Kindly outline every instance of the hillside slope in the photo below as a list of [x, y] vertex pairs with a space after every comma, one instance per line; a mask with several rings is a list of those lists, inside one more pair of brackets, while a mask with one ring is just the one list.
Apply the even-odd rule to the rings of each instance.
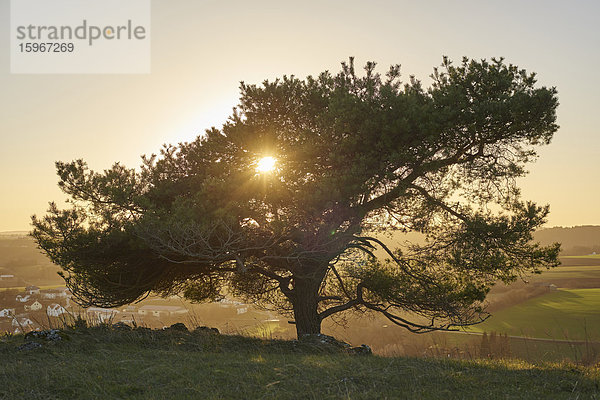
[[599, 370], [568, 365], [535, 366], [521, 362], [503, 361], [465, 361], [438, 359], [392, 358], [352, 355], [314, 344], [305, 344], [294, 341], [274, 341], [216, 334], [198, 330], [194, 332], [134, 330], [124, 332], [100, 328], [66, 332], [60, 341], [48, 343], [40, 339], [43, 347], [30, 350], [17, 350], [17, 345], [23, 344], [23, 336], [4, 338], [0, 344], [0, 398], [30, 398], [89, 399], [112, 398], [143, 399], [250, 399], [337, 399], [341, 398], [364, 399], [405, 398], [434, 399], [551, 399], [598, 398]]

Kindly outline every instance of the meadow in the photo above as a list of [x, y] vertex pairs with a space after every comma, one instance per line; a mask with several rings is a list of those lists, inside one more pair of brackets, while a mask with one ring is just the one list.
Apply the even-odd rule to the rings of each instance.
[[[532, 276], [526, 279], [532, 283], [539, 282], [551, 282], [556, 284], [560, 287], [569, 287], [570, 285], [579, 286], [585, 286], [587, 281], [590, 279], [595, 279], [600, 278], [600, 265], [577, 265], [575, 266], [562, 266], [552, 269], [543, 271], [541, 274]], [[573, 279], [579, 280], [576, 282], [569, 282]]]
[[74, 399], [162, 399], [167, 398], [190, 399], [242, 399], [253, 398], [276, 399], [381, 399], [391, 398], [448, 399], [571, 399], [598, 398], [600, 373], [598, 369], [571, 364], [535, 364], [512, 360], [468, 360], [352, 355], [337, 348], [309, 342], [259, 339], [236, 335], [221, 335], [199, 329], [193, 331], [136, 329], [122, 332], [105, 325], [91, 328], [83, 327], [63, 330], [61, 340], [50, 342], [37, 338], [43, 346], [29, 350], [18, 350], [25, 340], [22, 335], [3, 337], [0, 341], [0, 399], [7, 399]]
[[513, 336], [522, 336], [549, 339], [600, 341], [600, 288], [593, 289], [559, 289], [496, 312], [485, 322], [469, 329], [473, 331], [506, 333]]
[[[600, 362], [600, 288], [600, 265], [580, 265], [576, 266], [562, 266], [527, 278], [527, 283], [519, 281], [507, 286], [498, 284], [489, 296], [491, 317], [483, 323], [458, 332], [442, 332], [419, 335], [410, 334], [381, 318], [350, 320], [349, 329], [329, 325], [327, 331], [351, 343], [369, 343], [377, 354], [389, 356], [407, 355], [416, 356], [449, 357], [465, 359], [474, 359], [488, 356], [494, 358], [507, 356], [532, 362], [539, 361], [555, 362], [565, 360], [591, 365]], [[508, 351], [503, 354], [483, 354], [482, 349], [482, 335], [485, 331], [487, 334], [508, 335]]]
[[550, 361], [569, 360], [592, 365], [600, 361], [600, 292], [600, 265], [580, 265], [578, 266], [562, 266], [529, 278], [527, 283], [518, 283], [492, 291], [491, 300], [492, 315], [483, 323], [471, 327], [464, 332], [437, 334], [431, 334], [429, 352], [435, 355], [451, 354], [463, 357], [480, 356], [481, 336], [483, 332], [509, 335], [510, 356], [526, 360]]
[[[516, 336], [524, 336], [537, 338], [561, 340], [577, 340], [600, 341], [600, 272], [600, 265], [582, 265], [580, 266], [562, 266], [542, 273], [529, 278], [527, 284], [514, 285], [504, 288], [499, 288], [499, 292], [505, 292], [509, 296], [514, 296], [514, 292], [518, 289], [529, 291], [533, 296], [522, 301], [517, 301], [495, 310], [487, 321], [469, 329], [477, 332], [494, 331]], [[494, 291], [490, 297], [494, 300]]]

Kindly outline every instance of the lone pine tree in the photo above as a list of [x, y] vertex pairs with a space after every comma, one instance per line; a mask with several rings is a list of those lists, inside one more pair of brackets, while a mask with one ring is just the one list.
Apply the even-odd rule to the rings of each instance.
[[[212, 301], [228, 293], [292, 315], [298, 335], [320, 333], [322, 320], [334, 314], [354, 310], [379, 312], [394, 323], [416, 332], [454, 328], [478, 322], [485, 318], [485, 295], [496, 281], [511, 282], [522, 275], [557, 265], [559, 245], [544, 247], [532, 242], [532, 232], [544, 222], [549, 208], [522, 201], [514, 181], [525, 174], [525, 165], [536, 156], [535, 146], [548, 144], [556, 130], [556, 89], [536, 86], [536, 76], [498, 59], [476, 61], [464, 58], [459, 66], [446, 59], [433, 71], [431, 88], [425, 89], [413, 76], [403, 85], [398, 64], [391, 67], [384, 77], [375, 72], [375, 63], [367, 63], [363, 74], [356, 74], [352, 58], [336, 75], [325, 72], [302, 80], [292, 76], [254, 86], [242, 83], [239, 105], [221, 129], [212, 128], [192, 142], [163, 147], [159, 155], [145, 156], [139, 169], [128, 169], [118, 163], [104, 172], [91, 171], [83, 160], [56, 163], [60, 187], [70, 198], [70, 208], [61, 210], [52, 202], [46, 216], [33, 218], [33, 237], [53, 262], [61, 266], [66, 283], [83, 305], [116, 306], [138, 300], [151, 293], [166, 295], [180, 293], [193, 301]], [[422, 243], [391, 249], [384, 234], [396, 231], [418, 231], [428, 239]]]

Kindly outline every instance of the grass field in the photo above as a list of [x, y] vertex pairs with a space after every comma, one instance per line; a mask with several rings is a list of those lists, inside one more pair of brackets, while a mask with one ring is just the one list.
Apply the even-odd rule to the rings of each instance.
[[563, 258], [576, 259], [600, 259], [600, 254], [590, 254], [592, 255], [574, 256], [563, 256]]
[[542, 338], [600, 341], [600, 288], [593, 289], [560, 289], [496, 312], [485, 322], [470, 328], [474, 331], [494, 331], [517, 336], [526, 336]]
[[[600, 345], [587, 342], [600, 342], [600, 276], [600, 266], [596, 265], [558, 267], [529, 278], [530, 285], [521, 286], [521, 290], [533, 290], [537, 283], [553, 283], [560, 289], [543, 291], [541, 295], [522, 301], [514, 301], [506, 307], [494, 310], [491, 317], [484, 323], [470, 328], [470, 332], [490, 332], [505, 333], [514, 337], [510, 338], [511, 354], [515, 357], [528, 360], [555, 360], [568, 359], [579, 362], [598, 362]], [[460, 348], [476, 355], [482, 339], [467, 335], [450, 333], [438, 338], [441, 342], [440, 346], [446, 348]], [[506, 292], [509, 299], [514, 295], [513, 289]], [[545, 340], [532, 340], [527, 338], [536, 338]]]
[[529, 280], [533, 282], [538, 281], [556, 280], [565, 279], [572, 279], [574, 278], [584, 280], [592, 278], [600, 278], [600, 265], [592, 265], [588, 266], [563, 266], [543, 271], [542, 274], [531, 276]]
[[546, 364], [534, 365], [517, 361], [470, 361], [348, 355], [325, 347], [288, 341], [277, 341], [195, 332], [158, 331], [138, 330], [122, 332], [104, 328], [85, 328], [81, 330], [68, 331], [62, 340], [55, 343], [43, 343], [43, 347], [27, 351], [16, 350], [24, 341], [22, 336], [5, 337], [0, 343], [0, 399], [163, 399], [167, 398], [188, 399], [384, 399], [388, 398], [449, 399], [570, 399], [599, 398], [599, 370], [567, 364]]
[[[600, 345], [596, 343], [540, 339], [513, 336], [509, 337], [508, 354], [507, 358], [517, 359], [535, 363], [545, 362], [552, 363], [567, 361], [588, 366], [597, 365], [600, 360]], [[481, 346], [482, 338], [480, 334], [465, 334], [461, 332], [447, 332], [438, 334], [431, 340], [432, 344], [427, 354], [439, 357], [448, 357], [470, 359], [481, 357]], [[490, 358], [503, 358], [493, 353]]]
[[[600, 341], [600, 306], [600, 265], [558, 267], [531, 277], [528, 285], [520, 284], [519, 289], [510, 288], [504, 289], [507, 299], [503, 305], [493, 311], [493, 315], [486, 323], [471, 328], [472, 332], [496, 332], [533, 338], [551, 339], [549, 341], [529, 340], [525, 338], [510, 338], [511, 356], [530, 361], [558, 361], [566, 359], [591, 365], [600, 360], [600, 346], [578, 343], [562, 342], [562, 340]], [[356, 345], [363, 343], [371, 345], [377, 354], [386, 355], [447, 356], [470, 359], [480, 356], [481, 337], [456, 333], [445, 333], [425, 335], [410, 335], [400, 328], [397, 333], [387, 320], [379, 320], [366, 324], [361, 320], [352, 322], [347, 328], [332, 330], [327, 327], [326, 332]], [[226, 327], [219, 325], [210, 308], [198, 309], [197, 320], [192, 325], [204, 325], [217, 326], [226, 332], [266, 338], [283, 337], [292, 337], [292, 329], [285, 318], [265, 321], [263, 316], [256, 317], [242, 326], [233, 324]], [[556, 291], [550, 291], [537, 284], [555, 283], [560, 289]], [[515, 295], [520, 291], [528, 294], [522, 298]]]

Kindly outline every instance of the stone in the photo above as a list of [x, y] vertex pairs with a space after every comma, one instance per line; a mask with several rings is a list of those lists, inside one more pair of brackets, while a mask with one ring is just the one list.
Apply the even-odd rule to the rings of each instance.
[[40, 339], [44, 339], [47, 341], [54, 342], [62, 340], [62, 338], [60, 334], [60, 330], [56, 329], [52, 329], [48, 330], [38, 331], [34, 331], [28, 332], [25, 336], [25, 340], [32, 338]]
[[372, 350], [369, 345], [363, 344], [361, 346], [353, 347], [347, 350], [350, 354], [359, 355], [372, 355]]
[[39, 348], [40, 348], [43, 346], [39, 343], [30, 341], [18, 346], [18, 350], [21, 351], [28, 351], [33, 350]]
[[164, 329], [167, 330], [171, 330], [184, 332], [188, 332], [188, 329], [185, 324], [184, 324], [180, 322], [174, 324]]
[[197, 327], [194, 331], [194, 333], [203, 333], [220, 334], [219, 330], [216, 328], [205, 326], [199, 326], [201, 327]]
[[344, 349], [351, 348], [350, 344], [338, 340], [331, 336], [326, 335], [318, 333], [320, 334], [306, 334], [301, 336], [299, 341], [301, 342], [320, 345], [325, 345], [339, 348]]
[[113, 330], [120, 331], [131, 331], [132, 329], [132, 327], [127, 324], [123, 322], [119, 322], [112, 325]]

